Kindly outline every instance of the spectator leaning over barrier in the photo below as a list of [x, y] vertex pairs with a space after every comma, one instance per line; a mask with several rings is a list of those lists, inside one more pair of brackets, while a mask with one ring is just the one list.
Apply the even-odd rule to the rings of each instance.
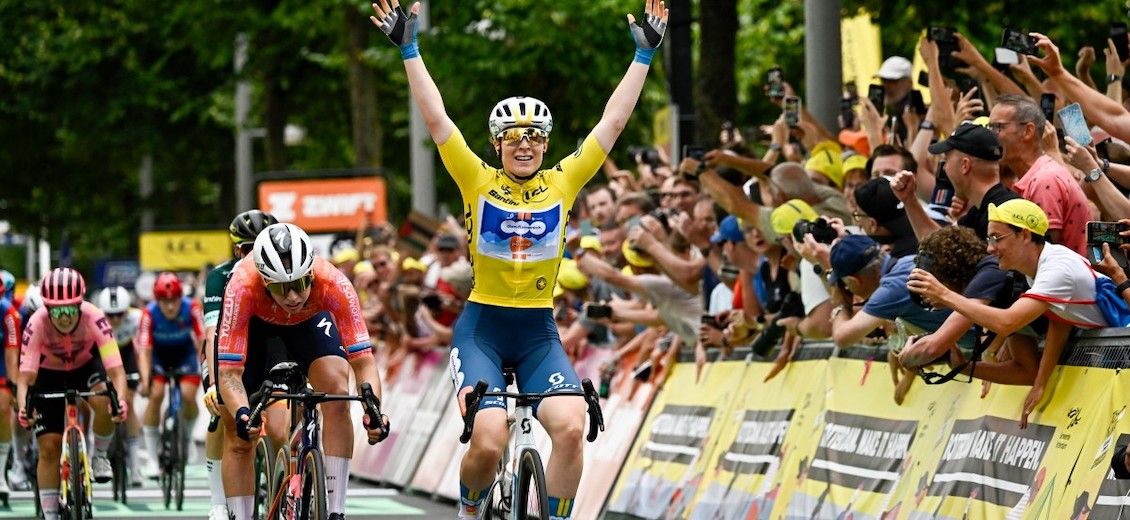
[[[960, 313], [951, 314], [937, 331], [914, 339], [899, 355], [899, 362], [906, 367], [913, 368], [926, 365], [946, 355], [951, 366], [964, 366], [962, 373], [987, 381], [1005, 384], [1031, 385], [1035, 378], [1038, 365], [1037, 333], [1027, 326], [1015, 335], [996, 337], [985, 353], [985, 359], [964, 365], [969, 353], [956, 348], [956, 341], [974, 326], [973, 321]], [[987, 253], [985, 243], [969, 228], [958, 226], [944, 227], [922, 240], [916, 262], [917, 266], [929, 272], [948, 288], [969, 298], [999, 309], [1008, 308], [1017, 298], [1011, 276], [999, 268], [998, 259]], [[976, 332], [979, 339], [983, 332], [978, 325]]]
[[1049, 228], [1047, 217], [1043, 210], [1033, 202], [1023, 199], [1014, 199], [998, 206], [989, 205], [988, 253], [998, 256], [1000, 269], [1020, 271], [1025, 276], [1032, 287], [1006, 309], [999, 309], [960, 295], [944, 286], [932, 274], [920, 269], [913, 271], [909, 283], [910, 289], [937, 305], [952, 309], [1002, 337], [1015, 333], [1047, 312], [1050, 320], [1044, 350], [1034, 384], [1024, 403], [1020, 423], [1026, 428], [1028, 416], [1043, 399], [1046, 386], [1074, 327], [1099, 328], [1108, 326], [1104, 315], [1095, 303], [1095, 277], [1104, 275], [1094, 273], [1086, 259], [1066, 247], [1046, 242], [1045, 235]]
[[[966, 213], [956, 221], [958, 225], [972, 228], [979, 238], [983, 239], [987, 236], [988, 218], [987, 205], [999, 204], [1021, 196], [1007, 188], [1000, 182], [999, 165], [1003, 150], [995, 133], [980, 125], [967, 123], [961, 125], [949, 138], [931, 145], [928, 150], [933, 154], [942, 154], [942, 169], [954, 187], [955, 196], [965, 201]], [[906, 212], [920, 240], [941, 227], [929, 217], [918, 198], [911, 195], [915, 193], [915, 176], [909, 172], [900, 172], [892, 183], [893, 192], [906, 207]]]
[[[826, 339], [832, 336], [831, 316], [833, 306], [828, 289], [822, 276], [832, 269], [827, 262], [827, 254], [822, 258], [816, 258], [816, 252], [822, 250], [816, 246], [816, 239], [809, 233], [802, 237], [804, 241], [798, 242], [793, 230], [797, 228], [799, 222], [813, 223], [819, 219], [816, 210], [800, 199], [793, 199], [774, 209], [770, 216], [770, 223], [775, 233], [780, 236], [778, 242], [788, 254], [783, 258], [802, 257], [798, 263], [799, 277], [799, 289], [804, 314], [802, 318], [785, 318], [781, 323], [789, 331], [807, 339]], [[842, 236], [842, 227], [836, 230], [838, 236]], [[826, 246], [822, 251], [827, 252]]]
[[1087, 199], [1075, 178], [1069, 173], [1065, 166], [1046, 154], [1041, 146], [1046, 120], [1038, 104], [1026, 96], [1006, 95], [999, 97], [990, 114], [990, 129], [995, 132], [1003, 148], [1001, 164], [1009, 169], [1019, 179], [1011, 188], [1023, 197], [1035, 203], [1046, 212], [1049, 227], [1046, 238], [1051, 243], [1063, 245], [1081, 254], [1085, 254], [1085, 236], [1086, 222], [1091, 218]]
[[870, 237], [887, 248], [892, 257], [897, 258], [917, 254], [918, 242], [904, 207], [892, 190], [892, 182], [887, 178], [881, 177], [870, 180], [856, 189], [854, 197], [861, 212], [852, 214], [856, 224]]
[[[834, 244], [830, 252], [832, 302], [835, 306], [831, 315], [833, 340], [838, 347], [854, 346], [888, 321], [899, 319], [909, 334], [922, 334], [937, 331], [949, 315], [949, 311], [927, 309], [914, 303], [907, 288], [907, 279], [915, 265], [915, 255], [896, 258], [884, 252], [873, 239], [861, 235], [848, 235]], [[853, 302], [855, 295], [865, 300], [862, 310], [855, 313]], [[972, 335], [966, 335], [959, 342], [964, 348], [971, 348], [974, 340]]]

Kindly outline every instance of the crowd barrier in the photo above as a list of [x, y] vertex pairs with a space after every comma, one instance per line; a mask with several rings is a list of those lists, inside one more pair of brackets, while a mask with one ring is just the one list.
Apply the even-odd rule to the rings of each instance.
[[[1130, 480], [1115, 481], [1108, 467], [1115, 445], [1130, 443], [1130, 329], [1110, 329], [1081, 334], [1057, 369], [1044, 399], [1022, 431], [1017, 420], [1029, 387], [991, 385], [985, 393], [979, 381], [928, 386], [918, 379], [900, 406], [892, 400], [894, 385], [882, 350], [860, 346], [835, 355], [829, 344], [810, 344], [774, 379], [764, 382], [772, 364], [733, 357], [709, 363], [698, 376], [693, 362], [675, 363], [661, 387], [630, 378], [634, 359], [625, 359], [603, 406], [607, 431], [586, 448], [585, 470], [574, 508], [574, 518], [811, 519], [1012, 519], [1075, 518], [1088, 513], [1092, 519], [1130, 518]], [[372, 448], [358, 435], [353, 475], [436, 497], [457, 499], [459, 459], [466, 447], [456, 441], [462, 426], [446, 367], [446, 353], [438, 351], [409, 357], [385, 383], [385, 401], [395, 431], [388, 441]], [[548, 456], [548, 438], [540, 432], [543, 456]]]

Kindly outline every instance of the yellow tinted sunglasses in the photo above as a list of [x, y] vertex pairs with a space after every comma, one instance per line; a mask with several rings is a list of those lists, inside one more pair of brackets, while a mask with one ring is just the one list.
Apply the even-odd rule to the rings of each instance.
[[515, 127], [503, 131], [496, 135], [495, 139], [504, 143], [513, 145], [519, 143], [524, 138], [534, 145], [540, 145], [546, 143], [549, 133], [534, 127]]

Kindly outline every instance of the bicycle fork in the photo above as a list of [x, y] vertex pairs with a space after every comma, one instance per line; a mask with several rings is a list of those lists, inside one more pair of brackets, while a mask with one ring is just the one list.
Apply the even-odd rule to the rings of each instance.
[[502, 473], [502, 484], [500, 488], [502, 503], [508, 505], [509, 518], [518, 518], [518, 511], [524, 510], [526, 504], [513, 504], [513, 497], [517, 496], [517, 487], [519, 483], [516, 476], [521, 455], [528, 449], [537, 451], [532, 431], [534, 419], [532, 407], [528, 406], [517, 406], [511, 417], [512, 422], [510, 426], [512, 442], [512, 447], [508, 447], [503, 454], [506, 467]]

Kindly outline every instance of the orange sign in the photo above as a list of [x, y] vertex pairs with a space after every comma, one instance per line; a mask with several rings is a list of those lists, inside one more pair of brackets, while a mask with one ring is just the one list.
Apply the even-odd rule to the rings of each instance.
[[352, 230], [360, 226], [367, 214], [370, 218], [370, 223], [387, 223], [386, 185], [382, 177], [358, 177], [354, 178], [324, 179], [293, 181], [271, 181], [261, 182], [258, 187], [260, 208], [272, 214], [281, 221], [293, 223], [309, 232], [318, 232]]

